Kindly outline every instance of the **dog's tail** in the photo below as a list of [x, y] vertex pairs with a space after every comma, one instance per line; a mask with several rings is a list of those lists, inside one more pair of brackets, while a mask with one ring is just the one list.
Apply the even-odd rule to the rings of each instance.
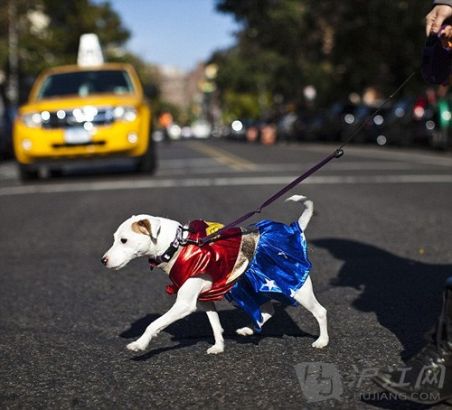
[[303, 232], [306, 229], [313, 214], [314, 210], [314, 206], [313, 201], [309, 200], [304, 196], [300, 195], [294, 195], [286, 199], [286, 202], [290, 201], [295, 202], [301, 202], [304, 204], [305, 208], [302, 214], [298, 220], [298, 223]]

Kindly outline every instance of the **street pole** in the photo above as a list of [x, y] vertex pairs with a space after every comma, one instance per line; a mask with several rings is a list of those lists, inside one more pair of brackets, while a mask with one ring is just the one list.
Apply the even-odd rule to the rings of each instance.
[[10, 108], [14, 109], [18, 106], [19, 89], [18, 66], [18, 40], [17, 17], [17, 10], [15, 0], [9, 0], [8, 9], [8, 54], [9, 74], [9, 78], [7, 92]]

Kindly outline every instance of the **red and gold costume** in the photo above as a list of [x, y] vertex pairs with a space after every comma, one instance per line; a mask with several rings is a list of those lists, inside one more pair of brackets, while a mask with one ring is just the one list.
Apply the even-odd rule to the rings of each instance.
[[[208, 274], [213, 282], [211, 289], [200, 294], [199, 301], [214, 301], [222, 299], [226, 293], [230, 290], [238, 278], [231, 277], [240, 249], [242, 237], [242, 233], [240, 228], [231, 228], [221, 234], [221, 238], [203, 246], [189, 244], [182, 247], [178, 256], [170, 271], [169, 276], [173, 284], [168, 286], [166, 290], [170, 294], [177, 293], [178, 289], [183, 285], [188, 278]], [[189, 225], [189, 240], [196, 240], [204, 237], [222, 228], [221, 224], [198, 220], [194, 220]]]
[[[294, 296], [303, 285], [308, 277], [311, 266], [308, 256], [306, 239], [298, 223], [294, 222], [289, 225], [277, 222], [262, 220], [254, 225], [259, 233], [259, 239], [252, 259], [244, 272], [237, 276], [234, 268], [241, 248], [242, 232], [240, 228], [233, 228], [226, 231], [218, 238], [202, 246], [187, 244], [181, 247], [176, 260], [170, 271], [169, 276], [173, 284], [167, 287], [167, 292], [174, 295], [188, 278], [203, 275], [209, 275], [213, 282], [212, 289], [202, 293], [198, 299], [202, 301], [216, 301], [224, 297], [229, 301], [249, 314], [254, 323], [256, 332], [260, 331], [263, 321], [260, 306], [271, 299], [275, 299], [285, 303], [296, 304]], [[214, 223], [197, 220], [190, 223], [189, 228], [190, 232], [189, 239], [195, 241], [221, 229], [222, 225]]]

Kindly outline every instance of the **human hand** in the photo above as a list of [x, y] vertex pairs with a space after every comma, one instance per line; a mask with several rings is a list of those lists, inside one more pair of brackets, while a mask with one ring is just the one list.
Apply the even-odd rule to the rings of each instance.
[[452, 17], [452, 7], [447, 5], [436, 5], [430, 12], [426, 17], [426, 35], [428, 36], [432, 33], [437, 34], [440, 30], [441, 27], [446, 19]]
[[441, 29], [440, 34], [440, 39], [443, 47], [447, 49], [452, 49], [452, 26], [448, 25]]

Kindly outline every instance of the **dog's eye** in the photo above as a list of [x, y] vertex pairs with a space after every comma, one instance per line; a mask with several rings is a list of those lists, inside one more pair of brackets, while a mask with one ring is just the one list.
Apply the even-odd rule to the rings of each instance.
[[127, 243], [127, 239], [125, 238], [121, 238], [121, 240], [120, 240], [122, 244], [123, 244]]

